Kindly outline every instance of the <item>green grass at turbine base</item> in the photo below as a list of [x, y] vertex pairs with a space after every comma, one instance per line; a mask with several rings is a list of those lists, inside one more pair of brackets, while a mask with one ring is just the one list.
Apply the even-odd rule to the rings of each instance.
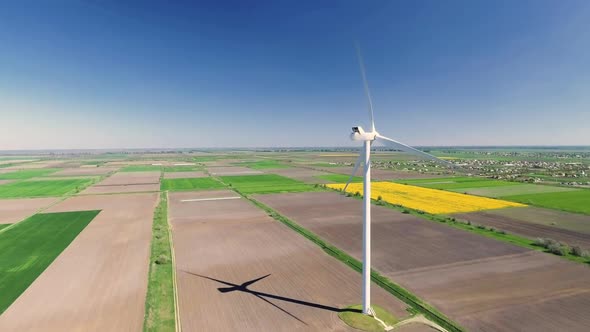
[[29, 218], [0, 234], [0, 295], [0, 314], [6, 310], [53, 261], [76, 237], [94, 218], [101, 211], [77, 211], [71, 212], [37, 214]]
[[[345, 307], [350, 310], [346, 311], [342, 311], [338, 313], [339, 318], [349, 326], [362, 331], [373, 332], [383, 332], [384, 328], [378, 321], [371, 316], [366, 315], [362, 313], [362, 304]], [[399, 320], [385, 309], [377, 305], [371, 305], [371, 307], [375, 313], [376, 317], [383, 321], [386, 325], [391, 326], [395, 325]]]

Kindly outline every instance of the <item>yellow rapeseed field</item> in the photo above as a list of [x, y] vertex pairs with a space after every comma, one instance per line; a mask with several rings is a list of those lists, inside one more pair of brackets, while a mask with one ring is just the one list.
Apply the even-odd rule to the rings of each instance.
[[[421, 210], [429, 213], [438, 214], [463, 213], [477, 211], [510, 207], [520, 207], [526, 205], [507, 201], [451, 192], [389, 182], [372, 182], [371, 195], [373, 199], [377, 199], [380, 195], [384, 201], [393, 204], [401, 205], [412, 209]], [[363, 190], [362, 183], [352, 183], [347, 187], [347, 192], [354, 193], [359, 192], [363, 195]], [[330, 188], [342, 190], [346, 184], [327, 184]]]

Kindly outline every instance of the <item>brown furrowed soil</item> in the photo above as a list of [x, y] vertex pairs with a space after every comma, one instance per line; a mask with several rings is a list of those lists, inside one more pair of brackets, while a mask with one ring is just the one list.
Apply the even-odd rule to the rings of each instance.
[[[372, 243], [373, 266], [382, 273], [436, 307], [469, 331], [589, 331], [590, 325], [590, 268], [544, 253], [531, 251], [399, 212], [384, 207], [372, 206]], [[257, 195], [255, 198], [361, 260], [362, 230], [362, 204], [360, 200], [345, 197], [337, 193], [296, 193], [286, 194]]]
[[13, 223], [18, 222], [35, 213], [40, 209], [44, 208], [56, 202], [59, 198], [24, 198], [20, 199], [0, 199], [0, 224]]
[[142, 329], [144, 317], [153, 212], [158, 200], [158, 194], [130, 194], [128, 195], [112, 195], [72, 197], [47, 210], [51, 212], [90, 210], [102, 210], [96, 217], [34, 282], [0, 317], [0, 331], [138, 331]]
[[207, 167], [207, 169], [212, 175], [219, 176], [245, 175], [258, 174], [262, 174], [263, 172], [245, 167], [239, 166], [220, 166], [218, 167]]
[[527, 206], [527, 207], [492, 210], [488, 211], [490, 215], [494, 215], [500, 217], [506, 217], [510, 219], [547, 226], [550, 226], [581, 233], [590, 234], [590, 216], [581, 214], [572, 213], [537, 207]]
[[208, 175], [201, 171], [190, 171], [185, 172], [168, 172], [164, 173], [164, 178], [167, 179], [188, 178], [196, 178], [207, 177]]
[[[577, 245], [590, 250], [590, 234], [578, 232], [570, 230], [558, 228], [558, 226], [550, 226], [501, 215], [498, 215], [495, 210], [487, 211], [453, 215], [460, 219], [468, 220], [474, 223], [496, 228], [512, 233], [531, 238], [549, 238], [563, 242], [571, 246]], [[590, 217], [582, 215], [573, 215], [581, 219], [588, 219], [584, 221], [590, 226]], [[574, 214], [563, 213], [562, 220], [567, 220], [568, 215]]]
[[[319, 248], [281, 223], [270, 218], [264, 212], [231, 191], [211, 191], [205, 192], [169, 193], [169, 214], [172, 226], [176, 260], [181, 325], [184, 331], [354, 331], [337, 318], [338, 309], [361, 302], [361, 275], [325, 253]], [[375, 285], [372, 292], [374, 302], [386, 308], [399, 318], [407, 316], [405, 305]], [[194, 201], [200, 199], [231, 198], [238, 197], [234, 199]]]
[[314, 183], [325, 184], [330, 183], [330, 181], [318, 178], [315, 176], [322, 175], [327, 175], [331, 173], [319, 171], [307, 168], [295, 167], [291, 167], [289, 168], [285, 168], [273, 169], [265, 170], [266, 173], [276, 174], [287, 177], [307, 183], [316, 184]]
[[95, 185], [97, 186], [122, 185], [154, 184], [159, 183], [160, 176], [160, 172], [147, 171], [149, 172], [124, 172], [116, 173]]
[[118, 169], [117, 167], [82, 167], [78, 168], [68, 168], [57, 172], [52, 174], [52, 176], [70, 176], [93, 175], [105, 175]]

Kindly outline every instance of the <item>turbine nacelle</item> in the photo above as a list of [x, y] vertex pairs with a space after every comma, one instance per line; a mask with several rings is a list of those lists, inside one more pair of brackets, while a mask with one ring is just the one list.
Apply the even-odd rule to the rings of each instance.
[[376, 139], [378, 135], [377, 131], [365, 132], [362, 127], [358, 126], [354, 126], [356, 127], [352, 127], [352, 132], [350, 136], [351, 140], [358, 141], [372, 141]]

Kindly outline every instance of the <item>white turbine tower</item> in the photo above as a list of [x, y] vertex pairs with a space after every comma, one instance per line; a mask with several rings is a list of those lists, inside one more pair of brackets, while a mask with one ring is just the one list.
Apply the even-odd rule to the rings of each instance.
[[371, 127], [370, 132], [364, 131], [362, 127], [356, 126], [352, 128], [351, 139], [355, 141], [362, 141], [364, 145], [357, 160], [351, 175], [343, 190], [345, 192], [362, 162], [364, 167], [363, 186], [363, 289], [362, 293], [363, 297], [363, 313], [368, 315], [375, 316], [371, 306], [370, 294], [371, 270], [371, 174], [370, 155], [372, 142], [377, 141], [392, 148], [406, 152], [453, 167], [455, 165], [429, 154], [387, 137], [383, 136], [376, 131], [373, 114], [373, 106], [367, 80], [364, 66], [359, 47], [357, 45], [357, 54], [365, 91], [367, 98]]

